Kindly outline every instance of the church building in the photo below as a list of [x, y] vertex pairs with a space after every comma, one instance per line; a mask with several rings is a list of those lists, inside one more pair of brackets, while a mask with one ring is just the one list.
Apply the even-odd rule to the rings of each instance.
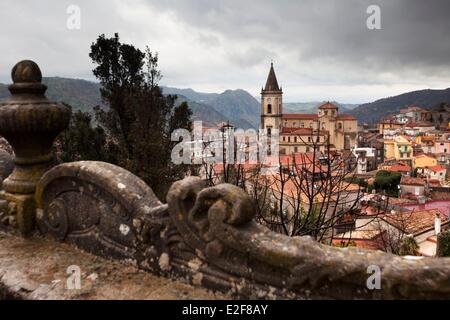
[[344, 114], [339, 114], [339, 108], [334, 104], [330, 102], [326, 102], [319, 107], [317, 114], [283, 114], [282, 88], [278, 84], [272, 62], [266, 84], [261, 93], [261, 127], [270, 135], [273, 129], [279, 130], [280, 141], [279, 146], [280, 154], [287, 154], [309, 152], [313, 152], [315, 146], [317, 151], [325, 151], [328, 144], [331, 150], [349, 150], [356, 145], [357, 131], [357, 120], [353, 116]]

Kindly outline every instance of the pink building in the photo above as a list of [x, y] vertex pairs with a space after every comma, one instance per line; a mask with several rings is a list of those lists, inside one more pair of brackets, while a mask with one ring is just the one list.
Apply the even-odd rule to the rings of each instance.
[[449, 153], [450, 151], [450, 141], [448, 140], [439, 140], [435, 142], [435, 153]]

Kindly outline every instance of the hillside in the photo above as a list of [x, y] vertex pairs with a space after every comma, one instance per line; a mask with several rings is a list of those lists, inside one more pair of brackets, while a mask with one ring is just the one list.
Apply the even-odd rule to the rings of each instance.
[[[250, 128], [258, 128], [260, 119], [260, 105], [258, 101], [246, 91], [241, 89], [233, 90], [227, 90], [220, 94], [216, 93], [204, 93], [195, 91], [191, 89], [181, 89], [169, 87], [163, 87], [163, 92], [166, 94], [175, 94], [187, 98], [189, 103], [189, 101], [209, 106], [214, 110], [221, 114], [234, 125], [237, 127], [245, 129]], [[197, 118], [207, 121], [205, 118], [206, 114], [199, 113]]]
[[[205, 127], [213, 127], [220, 123], [229, 121], [229, 118], [214, 109], [214, 108], [207, 104], [194, 101], [187, 99], [184, 95], [177, 94], [177, 104], [181, 104], [182, 102], [186, 101], [193, 113], [192, 121], [203, 121], [202, 125]], [[241, 119], [234, 119], [232, 122], [234, 126], [245, 129], [252, 128], [252, 125], [246, 121]]]
[[[205, 93], [197, 92], [191, 89], [182, 89], [163, 87], [164, 94], [176, 94], [178, 97], [178, 102], [187, 101], [193, 113], [193, 120], [202, 120], [206, 126], [214, 126], [219, 123], [228, 121], [237, 127], [245, 129], [252, 128], [257, 128], [259, 125], [259, 103], [244, 90], [226, 91], [222, 94], [214, 93]], [[100, 83], [77, 79], [54, 77], [43, 78], [43, 82], [48, 86], [47, 95], [49, 99], [60, 102], [64, 102], [70, 105], [76, 110], [80, 110], [86, 112], [92, 112], [94, 106], [102, 105], [100, 94]], [[8, 97], [10, 95], [6, 84], [0, 84], [0, 99]], [[219, 111], [224, 109], [224, 113]]]
[[442, 102], [450, 102], [450, 88], [442, 90], [433, 90], [429, 89], [410, 92], [399, 95], [378, 100], [374, 102], [363, 104], [351, 111], [349, 113], [356, 117], [361, 122], [374, 123], [387, 116], [397, 113], [400, 109], [412, 105], [416, 105], [428, 109]]
[[214, 109], [223, 114], [227, 117], [231, 119], [238, 119], [250, 123], [252, 127], [257, 128], [259, 127], [260, 117], [260, 104], [254, 97], [244, 90], [239, 89], [237, 90], [227, 90], [219, 95], [208, 103], [215, 108]]
[[[313, 114], [317, 113], [317, 108], [327, 101], [315, 101], [313, 102], [290, 103], [283, 103], [283, 112], [288, 113], [302, 113]], [[344, 104], [334, 101], [331, 102], [339, 107], [339, 113], [349, 113], [353, 109], [359, 106], [358, 104]]]
[[196, 102], [204, 103], [208, 103], [219, 95], [218, 93], [206, 93], [194, 91], [194, 90], [190, 88], [184, 89], [175, 88], [173, 87], [161, 86], [162, 89], [165, 94], [168, 94], [182, 96], [189, 100]]
[[[47, 85], [48, 87], [46, 94], [48, 98], [55, 101], [64, 102], [72, 106], [74, 110], [91, 111], [96, 104], [102, 106], [102, 103], [99, 90], [100, 86], [98, 83], [91, 82], [86, 80], [54, 77], [43, 78], [43, 83]], [[10, 94], [5, 84], [0, 84], [0, 98], [9, 97]]]

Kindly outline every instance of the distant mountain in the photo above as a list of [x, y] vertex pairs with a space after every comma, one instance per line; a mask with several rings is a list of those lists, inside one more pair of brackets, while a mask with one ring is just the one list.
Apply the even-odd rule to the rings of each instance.
[[[219, 123], [228, 121], [237, 127], [245, 129], [259, 127], [259, 103], [244, 90], [228, 90], [221, 94], [215, 93], [207, 93], [197, 92], [191, 89], [180, 89], [167, 87], [163, 87], [164, 94], [175, 94], [179, 97], [177, 103], [187, 101], [193, 113], [193, 120], [202, 120], [208, 126], [214, 126]], [[54, 77], [43, 78], [43, 82], [48, 86], [47, 97], [52, 100], [60, 102], [64, 102], [72, 106], [74, 110], [80, 110], [84, 112], [92, 112], [95, 106], [105, 107], [101, 100], [99, 83], [78, 79]], [[5, 84], [0, 84], [0, 99], [11, 96]], [[223, 114], [220, 110], [224, 110]]]
[[442, 90], [433, 90], [429, 89], [410, 92], [399, 95], [378, 100], [374, 102], [363, 104], [349, 112], [351, 114], [357, 118], [360, 122], [375, 123], [381, 119], [396, 113], [401, 109], [408, 106], [413, 105], [428, 109], [442, 102], [450, 102], [450, 88]]
[[182, 96], [191, 101], [203, 103], [207, 103], [216, 98], [220, 94], [216, 93], [206, 93], [194, 91], [193, 89], [189, 88], [185, 89], [173, 88], [174, 87], [161, 86], [162, 89], [165, 94], [177, 95]]
[[[163, 87], [163, 92], [166, 94], [175, 94], [187, 98], [189, 104], [192, 102], [198, 103], [209, 106], [214, 110], [224, 116], [226, 120], [225, 121], [229, 120], [234, 126], [245, 129], [252, 128], [258, 128], [260, 119], [260, 105], [258, 101], [246, 91], [241, 89], [233, 90], [227, 90], [220, 94], [216, 93], [204, 93], [195, 91], [191, 89], [181, 89], [169, 87]], [[197, 118], [207, 122], [206, 115], [202, 113], [199, 113]]]
[[187, 102], [192, 112], [193, 112], [192, 121], [203, 121], [202, 125], [205, 127], [214, 127], [218, 124], [224, 122], [230, 121], [236, 127], [245, 129], [252, 128], [252, 124], [251, 124], [244, 120], [240, 119], [235, 119], [231, 120], [228, 117], [217, 111], [211, 106], [207, 104], [190, 100], [186, 97], [180, 94], [177, 94], [177, 104], [180, 104], [185, 101]]
[[[72, 106], [74, 110], [80, 110], [84, 112], [92, 112], [93, 108], [98, 105], [103, 107], [99, 90], [101, 86], [97, 83], [79, 79], [75, 79], [55, 77], [51, 77], [47, 78], [43, 78], [42, 82], [48, 86], [46, 94], [49, 99], [60, 102], [64, 102]], [[11, 96], [5, 84], [0, 84], [0, 98], [5, 98]]]
[[[318, 102], [320, 101], [316, 101], [312, 102], [308, 102], [290, 103], [283, 103], [283, 113], [303, 113], [312, 114], [316, 113], [319, 106], [327, 101]], [[334, 101], [331, 102], [339, 107], [339, 113], [349, 113], [349, 111], [359, 106], [358, 104], [344, 104]]]
[[253, 128], [259, 128], [260, 118], [260, 103], [251, 95], [247, 91], [240, 89], [236, 90], [226, 90], [215, 98], [208, 102], [214, 109], [228, 117], [230, 119], [247, 121]]

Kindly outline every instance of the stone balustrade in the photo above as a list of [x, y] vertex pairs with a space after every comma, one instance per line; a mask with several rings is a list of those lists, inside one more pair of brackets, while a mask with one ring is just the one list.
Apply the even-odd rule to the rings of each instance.
[[[386, 253], [355, 248], [335, 248], [320, 244], [307, 237], [289, 237], [274, 233], [254, 221], [255, 212], [251, 199], [239, 188], [226, 184], [210, 187], [199, 178], [191, 177], [175, 182], [168, 193], [165, 204], [160, 202], [149, 187], [140, 179], [122, 168], [103, 162], [85, 161], [63, 164], [50, 168], [48, 153], [54, 138], [68, 123], [69, 112], [61, 106], [47, 101], [43, 95], [39, 69], [34, 63], [27, 61], [18, 64], [13, 71], [12, 99], [0, 105], [0, 134], [9, 140], [15, 151], [15, 169], [4, 182], [4, 190], [0, 193], [2, 221], [18, 221], [9, 225], [16, 226], [26, 235], [37, 232], [60, 241], [67, 242], [99, 256], [110, 257], [162, 276], [184, 278], [197, 285], [225, 292], [241, 298], [380, 298], [384, 299], [439, 298], [450, 298], [450, 258], [401, 257]], [[367, 285], [371, 265], [381, 269], [381, 288], [372, 290]], [[7, 172], [6, 166], [0, 163], [2, 172]]]

